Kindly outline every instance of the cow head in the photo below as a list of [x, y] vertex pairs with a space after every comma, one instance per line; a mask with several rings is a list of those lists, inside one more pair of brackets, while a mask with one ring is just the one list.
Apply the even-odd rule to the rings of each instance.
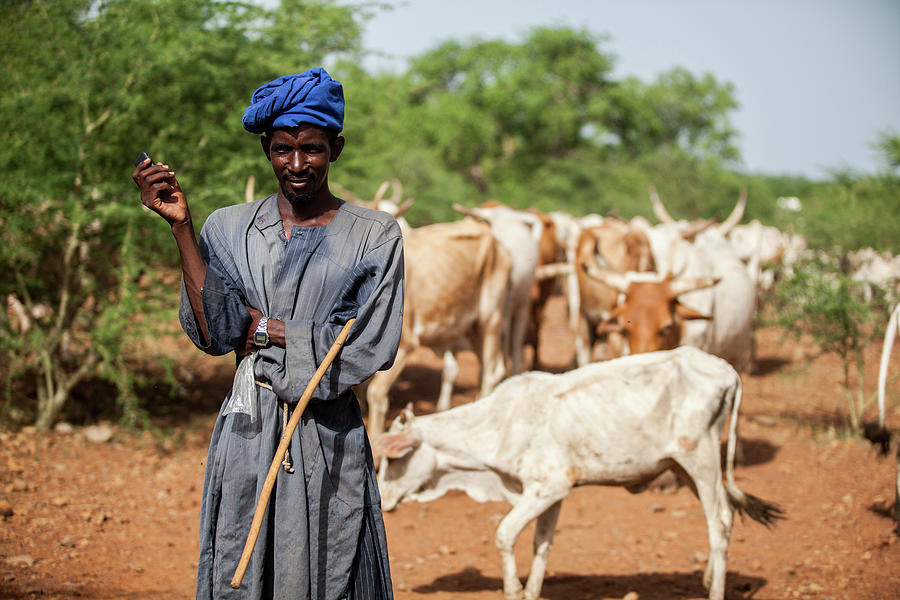
[[587, 273], [625, 296], [612, 310], [606, 320], [597, 327], [597, 334], [619, 332], [627, 339], [631, 353], [638, 353], [672, 349], [679, 345], [683, 336], [683, 325], [687, 320], [702, 319], [708, 320], [713, 318], [679, 302], [678, 295], [715, 285], [720, 279], [709, 277], [679, 277], [669, 274], [662, 278], [655, 274], [629, 273], [622, 274], [589, 267]]
[[376, 439], [374, 452], [381, 457], [378, 478], [383, 510], [390, 511], [403, 501], [418, 491], [432, 479], [437, 463], [436, 454], [432, 448], [423, 444], [414, 429], [414, 415], [410, 404], [401, 413], [392, 423], [388, 431]]

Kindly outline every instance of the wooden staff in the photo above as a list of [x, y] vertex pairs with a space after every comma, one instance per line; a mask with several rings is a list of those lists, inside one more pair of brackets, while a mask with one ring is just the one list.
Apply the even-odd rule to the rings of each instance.
[[343, 345], [349, 333], [350, 327], [356, 318], [351, 318], [344, 326], [323, 360], [310, 380], [304, 392], [298, 402], [284, 431], [270, 467], [254, 513], [250, 531], [242, 554], [234, 575], [230, 583], [231, 588], [238, 590], [248, 565], [257, 540], [266, 508], [281, 465], [280, 461], [285, 454], [290, 443], [292, 435], [299, 423], [302, 415], [313, 393], [321, 379]]

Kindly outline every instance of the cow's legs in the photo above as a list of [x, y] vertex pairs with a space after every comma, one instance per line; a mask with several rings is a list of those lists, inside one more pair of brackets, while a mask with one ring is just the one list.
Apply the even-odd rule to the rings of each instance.
[[532, 301], [529, 299], [515, 309], [511, 316], [510, 331], [509, 353], [511, 358], [511, 370], [510, 375], [522, 373], [525, 369], [524, 349], [526, 328], [531, 311], [531, 307]]
[[443, 411], [448, 410], [451, 406], [452, 390], [459, 373], [459, 369], [458, 362], [452, 350], [446, 350], [443, 354], [443, 366], [441, 386], [438, 400], [436, 406], [436, 411]]
[[477, 337], [479, 342], [474, 346], [479, 349], [481, 366], [481, 379], [479, 397], [483, 397], [487, 395], [505, 378], [506, 372], [502, 346], [502, 338], [503, 318], [499, 312], [494, 312], [490, 317], [480, 324]]
[[398, 350], [392, 367], [385, 371], [376, 372], [370, 380], [366, 388], [366, 400], [369, 411], [369, 417], [367, 429], [370, 441], [371, 442], [385, 431], [385, 418], [389, 403], [389, 389], [402, 371], [407, 361], [409, 354], [408, 350], [401, 346]]
[[554, 504], [538, 517], [534, 537], [534, 555], [530, 571], [525, 588], [525, 600], [538, 600], [546, 569], [549, 553], [552, 543], [561, 506], [561, 500]]
[[[548, 498], [523, 495], [499, 524], [495, 538], [495, 543], [500, 553], [502, 562], [504, 595], [507, 600], [521, 600], [523, 589], [517, 576], [514, 549], [515, 542], [524, 527], [531, 521], [546, 511], [555, 504], [561, 501], [560, 497], [556, 496]], [[539, 595], [540, 589], [539, 582], [534, 593]], [[549, 543], [547, 549], [549, 551]]]
[[693, 488], [701, 503], [707, 522], [710, 551], [703, 582], [708, 591], [710, 600], [723, 600], [725, 592], [726, 558], [733, 518], [733, 509], [728, 500], [726, 491], [722, 481], [719, 442], [713, 435], [701, 440], [695, 449], [689, 455], [675, 458], [693, 482]]
[[579, 316], [574, 326], [575, 334], [575, 345], [576, 363], [578, 367], [585, 366], [591, 362], [592, 340], [593, 336], [590, 330], [590, 325], [585, 317]]

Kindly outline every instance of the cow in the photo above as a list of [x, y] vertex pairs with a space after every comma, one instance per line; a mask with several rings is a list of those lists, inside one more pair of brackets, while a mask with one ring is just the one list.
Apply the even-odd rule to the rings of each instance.
[[557, 264], [565, 260], [565, 248], [560, 244], [557, 232], [557, 224], [552, 216], [535, 208], [531, 208], [527, 210], [541, 221], [542, 227], [541, 235], [538, 242], [538, 268], [535, 275], [536, 282], [532, 289], [532, 317], [529, 323], [530, 327], [526, 332], [526, 344], [530, 344], [535, 349], [535, 365], [538, 361], [539, 333], [545, 316], [547, 304], [558, 288], [558, 282], [553, 278], [540, 278], [538, 274], [541, 268], [548, 265]]
[[[607, 217], [602, 224], [585, 228], [580, 233], [575, 253], [575, 270], [577, 279], [579, 299], [579, 316], [575, 340], [577, 366], [583, 366], [593, 359], [593, 348], [597, 340], [596, 327], [607, 319], [618, 302], [619, 291], [588, 275], [587, 266], [599, 263], [606, 269], [617, 273], [654, 271], [655, 264], [648, 238], [642, 231], [619, 219]], [[609, 338], [604, 358], [619, 357], [622, 353], [622, 342], [614, 335]]]
[[[395, 179], [391, 181], [384, 181], [379, 187], [372, 201], [362, 200], [347, 189], [340, 188], [341, 194], [355, 204], [386, 212], [396, 218], [405, 241], [414, 231], [403, 215], [413, 205], [413, 198], [408, 198], [402, 201], [403, 189], [401, 182]], [[369, 408], [369, 435], [379, 435], [384, 429], [384, 416], [388, 407], [388, 395], [390, 386], [399, 374], [398, 372], [374, 376], [357, 388], [358, 396], [366, 400]], [[472, 347], [468, 339], [476, 336], [474, 330], [466, 336], [461, 337], [456, 344], [441, 344], [433, 347], [439, 353], [443, 347], [443, 365], [440, 394], [436, 404], [436, 410], [445, 410], [450, 407], [452, 389], [459, 372], [459, 367], [454, 352], [463, 347]], [[405, 261], [431, 260], [426, 257], [420, 259], [417, 252], [409, 253], [408, 248], [405, 254]], [[489, 297], [499, 290], [495, 284], [484, 294]], [[416, 296], [421, 298], [421, 286], [412, 286], [417, 292]], [[390, 198], [385, 197], [389, 188], [394, 188]], [[375, 378], [375, 387], [369, 392], [371, 380]], [[418, 234], [412, 241], [414, 246], [419, 242]], [[411, 269], [407, 268], [406, 275], [409, 279]], [[496, 301], [489, 298], [488, 303]], [[426, 303], [434, 299], [425, 299]], [[455, 245], [458, 241], [449, 243]], [[502, 256], [500, 262], [505, 262]], [[408, 281], [406, 287], [410, 289]], [[407, 358], [404, 352], [403, 359]], [[503, 375], [494, 375], [502, 378]], [[407, 318], [410, 313], [406, 311]]]
[[577, 245], [581, 230], [583, 228], [582, 221], [567, 213], [560, 211], [554, 211], [548, 214], [553, 223], [557, 247], [561, 249], [559, 260], [551, 272], [544, 276], [538, 275], [545, 286], [550, 287], [549, 280], [563, 275], [562, 287], [566, 302], [569, 324], [572, 331], [577, 331], [580, 315], [580, 298], [577, 278], [574, 267]]
[[730, 247], [730, 251], [740, 259], [747, 267], [749, 275], [758, 286], [766, 290], [770, 289], [774, 282], [774, 275], [769, 268], [777, 265], [790, 266], [800, 259], [806, 248], [806, 240], [792, 231], [783, 232], [774, 227], [763, 225], [759, 220], [754, 220], [747, 224], [739, 224], [744, 214], [747, 199], [746, 190], [742, 190], [738, 201], [730, 214], [723, 223], [719, 224], [709, 221], [710, 225], [696, 230], [697, 224], [684, 221], [675, 221], [669, 214], [655, 190], [651, 185], [650, 196], [654, 213], [664, 226], [674, 226], [687, 239], [692, 239], [702, 245], [717, 244], [724, 241]]
[[448, 409], [455, 372], [447, 369], [447, 353], [467, 340], [480, 360], [480, 395], [487, 395], [506, 375], [501, 342], [508, 283], [512, 266], [510, 254], [494, 237], [488, 225], [471, 219], [459, 221], [435, 224], [411, 229], [404, 237], [405, 285], [404, 311], [400, 344], [392, 368], [377, 373], [369, 380], [365, 393], [369, 411], [368, 432], [372, 440], [384, 430], [386, 412], [389, 404], [389, 389], [402, 371], [411, 353], [420, 346], [429, 347], [439, 354], [444, 353], [445, 369], [438, 404], [439, 409]]
[[[784, 515], [780, 508], [741, 491], [734, 482], [734, 457], [741, 392], [740, 376], [724, 361], [694, 348], [685, 347], [670, 351], [636, 355], [595, 363], [561, 374], [531, 372], [508, 378], [486, 398], [439, 413], [415, 418], [410, 408], [403, 412], [374, 446], [382, 458], [378, 477], [383, 510], [392, 510], [404, 500], [433, 501], [451, 489], [462, 489], [475, 501], [506, 501], [513, 506], [497, 527], [495, 542], [501, 555], [504, 594], [507, 599], [538, 599], [561, 504], [576, 485], [618, 485], [636, 494], [662, 472], [673, 468], [691, 483], [706, 516], [710, 549], [704, 580], [712, 600], [725, 598], [726, 555], [735, 509], [768, 526]], [[513, 545], [524, 527], [537, 518], [532, 565], [524, 590], [517, 576]], [[730, 417], [725, 466], [726, 485], [722, 485], [721, 433]]]
[[673, 349], [682, 344], [686, 336], [685, 330], [688, 321], [695, 320], [711, 321], [712, 315], [701, 312], [679, 301], [679, 296], [716, 285], [720, 280], [710, 277], [690, 278], [676, 277], [670, 273], [664, 276], [657, 273], [639, 273], [629, 272], [621, 274], [597, 269], [595, 265], [587, 265], [586, 273], [623, 296], [623, 300], [616, 305], [603, 323], [596, 328], [600, 334], [613, 332], [623, 334], [627, 342], [627, 352], [632, 354]]
[[[643, 230], [615, 217], [599, 220], [590, 215], [580, 220], [572, 219], [568, 235], [575, 237], [564, 240], [567, 248], [562, 262], [540, 265], [536, 276], [544, 282], [560, 276], [566, 276], [567, 305], [569, 310], [569, 324], [575, 335], [576, 363], [582, 367], [595, 357], [595, 327], [606, 319], [618, 301], [618, 292], [586, 274], [587, 265], [599, 263], [605, 268], [622, 273], [629, 271], [653, 271], [654, 261], [649, 241]], [[604, 358], [621, 355], [621, 344], [613, 339], [608, 345]]]
[[848, 252], [846, 258], [852, 279], [862, 284], [866, 301], [870, 303], [877, 293], [886, 294], [892, 301], [900, 295], [900, 256], [892, 256], [889, 252], [882, 253], [867, 247], [854, 251]]
[[525, 370], [525, 336], [533, 315], [533, 287], [537, 284], [535, 273], [540, 261], [540, 245], [543, 234], [543, 223], [537, 215], [495, 203], [490, 203], [470, 209], [454, 202], [454, 210], [473, 219], [487, 223], [495, 237], [510, 253], [512, 264], [508, 286], [507, 305], [504, 310], [504, 352], [508, 358], [507, 373], [518, 374]]
[[[607, 321], [599, 327], [603, 330], [619, 332], [628, 337], [628, 350], [635, 353], [638, 346], [647, 351], [668, 349], [677, 345], [692, 345], [726, 359], [740, 371], [750, 371], [752, 366], [753, 327], [756, 305], [756, 286], [747, 268], [721, 233], [704, 235], [712, 226], [706, 222], [690, 226], [677, 222], [667, 222], [648, 228], [639, 219], [633, 219], [630, 224], [643, 229], [650, 243], [657, 275], [645, 277], [638, 273], [626, 276], [599, 265], [585, 270], [605, 283], [625, 295]], [[730, 227], [741, 206], [741, 201], [723, 225]], [[628, 291], [631, 280], [641, 284]], [[643, 333], [640, 342], [636, 338], [638, 327]], [[672, 285], [678, 292], [672, 295]], [[655, 343], [648, 336], [656, 337]]]
[[623, 297], [610, 314], [608, 319], [597, 328], [603, 332], [616, 332], [626, 337], [628, 352], [633, 353], [670, 349], [682, 345], [694, 346], [726, 359], [738, 370], [745, 372], [750, 369], [755, 301], [755, 288], [745, 270], [739, 265], [715, 265], [706, 263], [706, 255], [698, 252], [692, 260], [696, 268], [687, 274], [629, 273], [622, 274], [600, 269], [595, 265], [588, 266], [585, 272], [619, 292]]

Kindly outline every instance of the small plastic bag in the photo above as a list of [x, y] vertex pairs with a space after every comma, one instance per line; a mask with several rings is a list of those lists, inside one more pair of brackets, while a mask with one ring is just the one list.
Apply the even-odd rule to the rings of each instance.
[[254, 366], [257, 353], [253, 352], [243, 358], [236, 369], [230, 398], [223, 414], [236, 413], [246, 414], [250, 416], [251, 423], [255, 423], [258, 417], [258, 391], [255, 383]]

